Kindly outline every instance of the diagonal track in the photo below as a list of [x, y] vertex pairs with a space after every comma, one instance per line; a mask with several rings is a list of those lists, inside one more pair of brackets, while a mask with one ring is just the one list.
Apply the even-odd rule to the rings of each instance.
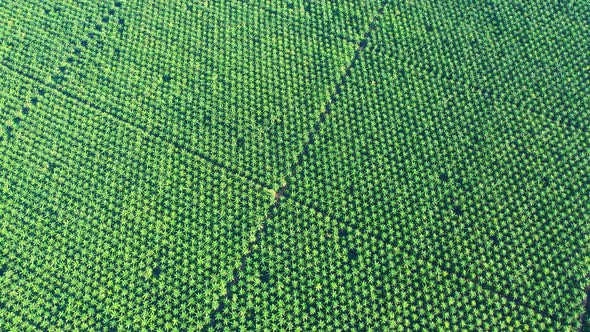
[[[224, 169], [247, 181], [269, 191], [272, 186], [265, 184], [241, 171], [201, 153], [190, 147], [163, 136], [152, 130], [146, 128], [140, 124], [131, 122], [118, 115], [117, 109], [105, 109], [68, 91], [64, 91], [49, 83], [41, 83], [44, 87], [65, 97], [74, 100], [94, 109], [119, 122], [142, 131], [154, 139], [175, 147], [219, 168]], [[296, 163], [291, 166], [289, 177], [295, 174], [297, 167], [301, 165], [304, 159], [309, 156], [309, 147], [313, 142], [326, 118], [331, 112], [331, 107], [341, 94], [341, 87], [345, 84], [353, 69], [358, 63], [369, 39], [376, 23], [382, 15], [387, 2], [383, 2], [381, 8], [373, 19], [367, 32], [363, 35], [363, 39], [359, 42], [352, 59], [345, 71], [341, 76], [335, 87], [335, 92], [331, 95], [319, 117], [309, 134], [302, 151], [298, 155]], [[239, 280], [248, 258], [252, 256], [254, 248], [266, 231], [264, 222], [257, 233], [254, 241], [250, 244], [247, 254], [241, 257], [240, 267], [234, 271], [232, 280], [226, 286], [226, 294], [220, 298], [218, 307], [210, 313], [210, 322], [209, 327], [215, 327], [216, 316], [222, 313], [224, 308], [224, 299], [231, 298], [231, 289]], [[468, 277], [439, 265], [435, 264], [440, 269], [459, 278], [472, 282], [508, 301], [531, 310], [548, 319], [559, 321], [550, 313], [533, 308], [529, 304], [500, 293], [487, 283], [472, 280]], [[300, 204], [295, 198], [285, 197], [285, 192], [288, 185], [284, 183], [277, 192], [273, 192], [275, 199], [269, 210], [266, 221], [274, 216], [282, 201], [288, 199]], [[40, 82], [29, 74], [0, 61], [2, 66], [26, 78]], [[323, 215], [328, 215], [311, 206], [304, 205]], [[581, 315], [582, 325], [587, 317]], [[590, 292], [590, 286], [586, 291], [587, 297]], [[587, 298], [584, 304], [588, 309]]]
[[185, 145], [162, 136], [153, 130], [149, 130], [144, 126], [129, 121], [118, 115], [118, 109], [108, 110], [102, 108], [90, 101], [82, 98], [68, 91], [63, 90], [50, 83], [44, 83], [39, 81], [34, 77], [26, 73], [3, 62], [0, 62], [0, 65], [17, 74], [42, 85], [43, 87], [64, 97], [75, 101], [91, 108], [112, 119], [117, 122], [124, 124], [130, 127], [143, 132], [151, 138], [172, 146], [180, 150], [196, 157], [214, 166], [227, 171], [246, 181], [248, 181], [263, 189], [273, 187], [259, 181], [253, 177], [246, 174], [238, 169], [231, 167], [230, 165], [224, 164]]
[[[372, 19], [368, 29], [364, 34], [362, 40], [358, 42], [351, 61], [344, 72], [336, 83], [335, 90], [326, 103], [318, 121], [317, 121], [308, 135], [308, 138], [304, 145], [303, 150], [298, 154], [297, 161], [290, 169], [290, 171], [286, 178], [292, 177], [295, 173], [298, 166], [302, 164], [304, 158], [309, 155], [309, 146], [314, 143], [314, 138], [319, 131], [321, 126], [326, 120], [326, 116], [331, 112], [330, 107], [337, 99], [341, 92], [341, 87], [345, 84], [353, 69], [361, 58], [361, 54], [365, 48], [372, 31], [376, 28], [376, 24], [383, 14], [387, 1], [383, 1], [377, 13]], [[251, 243], [247, 254], [242, 257], [240, 267], [234, 271], [232, 280], [226, 286], [226, 290], [225, 295], [220, 298], [217, 308], [210, 313], [210, 323], [202, 328], [203, 330], [214, 329], [217, 321], [217, 317], [223, 313], [224, 305], [224, 301], [232, 297], [231, 287], [239, 281], [241, 275], [245, 269], [245, 265], [248, 258], [252, 256], [254, 247], [266, 233], [266, 222], [261, 226], [256, 235], [255, 241]], [[275, 202], [271, 207], [267, 216], [266, 221], [270, 220], [275, 214], [285, 194], [288, 184], [285, 182], [277, 192], [272, 191], [275, 198]]]
[[[74, 58], [82, 52], [82, 49], [88, 47], [88, 40], [78, 39], [79, 47], [75, 47], [67, 50], [63, 55], [67, 56], [69, 65], [65, 66], [59, 67], [61, 74], [49, 76], [56, 82], [60, 82], [64, 80], [63, 74], [67, 71], [69, 67], [73, 67]], [[0, 64], [2, 65], [7, 69], [40, 84], [44, 87], [48, 85], [31, 76], [25, 73], [21, 70], [8, 65], [6, 59], [1, 59]], [[104, 23], [113, 22], [107, 17], [116, 15], [123, 3], [116, 1], [113, 8], [111, 8], [103, 13], [107, 19]], [[101, 35], [103, 29], [101, 25], [97, 25], [84, 31], [92, 39], [93, 39]], [[40, 97], [44, 95], [45, 91], [44, 89], [40, 89], [31, 97], [31, 103], [34, 107], [36, 105]], [[12, 138], [14, 127], [8, 126], [6, 130], [8, 134], [8, 139]], [[23, 105], [22, 111], [25, 116], [30, 112], [29, 108]], [[92, 25], [92, 17], [89, 17], [85, 23]], [[18, 123], [23, 119], [18, 117], [13, 120]], [[45, 71], [44, 74], [45, 76], [52, 71]], [[55, 70], [59, 68], [51, 68]], [[0, 140], [4, 139], [0, 136]]]
[[[341, 88], [345, 84], [352, 71], [360, 59], [363, 51], [367, 45], [368, 40], [376, 26], [376, 22], [381, 18], [388, 1], [384, 1], [376, 16], [372, 20], [369, 28], [365, 33], [362, 40], [358, 43], [352, 59], [350, 63], [336, 85], [335, 91], [325, 105], [324, 109], [320, 114], [319, 120], [314, 124], [313, 128], [309, 133], [307, 142], [305, 143], [302, 151], [298, 154], [297, 161], [291, 167], [287, 179], [296, 173], [297, 167], [303, 164], [303, 160], [309, 156], [309, 146], [313, 144], [322, 124], [326, 121], [326, 117], [331, 113], [331, 107], [341, 94]], [[531, 311], [550, 321], [562, 323], [558, 316], [550, 312], [533, 307], [530, 303], [518, 299], [499, 291], [489, 283], [479, 280], [475, 280], [452, 269], [445, 268], [441, 263], [430, 262], [435, 266], [441, 270], [459, 279], [470, 282], [480, 287], [491, 294], [493, 294], [517, 306]], [[274, 215], [282, 200], [289, 200], [306, 207], [320, 214], [333, 219], [333, 217], [315, 207], [304, 204], [285, 194], [288, 184], [284, 184], [276, 195], [276, 199], [267, 218], [270, 218]], [[233, 279], [227, 286], [225, 299], [231, 298], [231, 286], [235, 285], [239, 280], [241, 273], [244, 271], [247, 258], [253, 254], [249, 249], [248, 254], [243, 257], [241, 267], [235, 271]], [[224, 304], [222, 298], [217, 309], [211, 313], [211, 320], [209, 327], [214, 329], [218, 314], [222, 315]], [[399, 248], [407, 254], [418, 258], [430, 261], [427, 256], [419, 256], [405, 249]], [[257, 234], [256, 241], [252, 244], [252, 248], [265, 233], [264, 224], [259, 234]], [[585, 314], [581, 315], [582, 325], [587, 318]], [[584, 306], [589, 307], [588, 299], [584, 299]], [[590, 295], [590, 285], [585, 291]]]
[[341, 94], [342, 86], [346, 83], [348, 78], [351, 74], [352, 69], [354, 69], [361, 57], [361, 55], [367, 45], [368, 40], [371, 35], [372, 31], [376, 28], [376, 24], [383, 14], [387, 1], [384, 1], [377, 13], [370, 23], [369, 28], [364, 34], [362, 40], [358, 43], [352, 59], [342, 76], [340, 78], [335, 88], [335, 92], [330, 97], [323, 110], [320, 114], [320, 119], [315, 124], [312, 130], [309, 132], [307, 141], [304, 145], [303, 149], [299, 154], [297, 158], [297, 162], [292, 165], [290, 171], [289, 177], [290, 176], [296, 173], [296, 168], [303, 164], [303, 159], [309, 155], [309, 146], [315, 141], [315, 137], [318, 133], [322, 124], [326, 121], [326, 116], [331, 113], [331, 107]]
[[[45, 92], [46, 88], [65, 97], [87, 106], [111, 118], [116, 121], [141, 131], [145, 133], [153, 139], [158, 140], [166, 144], [174, 146], [177, 149], [194, 156], [214, 166], [229, 172], [244, 180], [248, 181], [261, 188], [272, 188], [272, 186], [264, 183], [227, 163], [223, 163], [192, 148], [167, 137], [160, 135], [157, 131], [148, 129], [140, 124], [128, 120], [120, 116], [122, 110], [116, 109], [106, 109], [69, 91], [61, 89], [54, 83], [44, 82], [26, 72], [7, 63], [6, 59], [3, 59], [0, 64], [7, 69], [42, 86], [42, 88], [35, 96], [36, 102]], [[116, 1], [113, 8], [108, 11], [109, 16], [116, 15], [118, 11], [123, 5], [120, 1]], [[102, 29], [92, 31], [92, 35], [99, 38], [102, 33]], [[79, 50], [71, 50], [68, 54], [73, 57], [81, 51]], [[14, 128], [10, 127], [7, 130], [10, 139]], [[27, 109], [25, 114], [32, 110]], [[113, 22], [117, 20], [110, 20]]]

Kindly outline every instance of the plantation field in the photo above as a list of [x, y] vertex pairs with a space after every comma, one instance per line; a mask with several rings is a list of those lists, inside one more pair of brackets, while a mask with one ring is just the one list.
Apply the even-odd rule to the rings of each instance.
[[451, 1], [293, 0], [165, 1], [7, 0], [0, 2], [0, 331], [240, 331], [413, 330], [534, 331], [590, 331], [590, 1], [455, 0]]

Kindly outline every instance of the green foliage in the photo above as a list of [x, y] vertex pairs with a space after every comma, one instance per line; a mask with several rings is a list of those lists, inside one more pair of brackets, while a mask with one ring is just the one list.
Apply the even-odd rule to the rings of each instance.
[[[151, 1], [147, 2], [130, 2], [119, 8], [99, 34], [101, 39], [88, 39], [90, 52], [83, 50], [75, 60], [82, 64], [67, 70], [58, 86], [131, 124], [175, 143], [192, 152], [203, 156], [270, 187], [285, 175], [307, 137], [308, 133], [334, 88], [334, 78], [340, 75], [352, 56], [356, 45], [319, 28], [329, 22], [353, 28], [367, 23], [359, 19], [351, 21], [350, 16], [359, 16], [358, 8], [350, 6], [308, 4], [312, 13], [302, 14], [293, 9], [270, 9], [277, 4], [255, 4], [239, 1], [188, 4], [184, 1]], [[340, 12], [338, 19], [322, 17], [319, 12]], [[373, 6], [362, 4], [361, 8]]]
[[8, 190], [3, 192], [1, 202], [6, 203], [0, 216], [0, 318], [0, 330], [15, 326], [21, 327], [96, 330], [115, 328], [119, 330], [173, 328], [185, 330], [208, 324], [210, 310], [214, 310], [245, 250], [249, 247], [250, 235], [260, 227], [269, 205], [269, 195], [261, 188], [170, 145], [159, 142], [143, 133], [76, 102], [46, 92], [10, 143], [0, 145], [0, 175]]
[[401, 248], [367, 229], [356, 229], [347, 224], [319, 214], [290, 200], [282, 204], [276, 215], [269, 221], [267, 235], [261, 239], [259, 247], [246, 263], [244, 279], [232, 287], [232, 296], [224, 301], [225, 310], [212, 329], [232, 331], [241, 326], [249, 330], [301, 329], [322, 331], [336, 326], [354, 330], [445, 330], [467, 328], [478, 330], [509, 329], [520, 330], [527, 329], [538, 330], [550, 325], [540, 314], [524, 309], [467, 279], [457, 277], [426, 261], [410, 255]]
[[189, 331], [202, 328], [216, 330], [572, 330], [580, 327], [590, 273], [590, 137], [588, 59], [590, 6], [585, 1], [353, 1], [291, 0], [165, 1], [7, 0], [0, 4], [0, 330], [120, 330]]
[[[590, 41], [581, 35], [576, 14], [543, 4], [522, 9], [529, 15], [515, 14], [511, 3], [500, 3], [492, 10], [485, 4], [436, 5], [422, 2], [389, 6], [352, 73], [309, 149], [309, 153], [296, 170], [287, 194], [297, 201], [394, 245], [413, 256], [457, 276], [471, 280], [501, 296], [534, 310], [556, 323], [577, 327], [590, 263], [589, 190], [587, 176], [590, 170], [588, 122], [588, 105], [577, 91], [587, 89], [588, 82], [580, 65]], [[515, 37], [524, 23], [533, 25], [521, 39]], [[492, 15], [507, 16], [500, 26], [489, 19]], [[565, 28], [562, 24], [566, 14], [572, 23]], [[546, 21], [548, 13], [563, 18]], [[572, 29], [572, 34], [557, 33], [562, 29]], [[579, 45], [572, 50], [565, 45]], [[588, 11], [583, 5], [576, 10]], [[531, 60], [531, 51], [538, 55]]]

